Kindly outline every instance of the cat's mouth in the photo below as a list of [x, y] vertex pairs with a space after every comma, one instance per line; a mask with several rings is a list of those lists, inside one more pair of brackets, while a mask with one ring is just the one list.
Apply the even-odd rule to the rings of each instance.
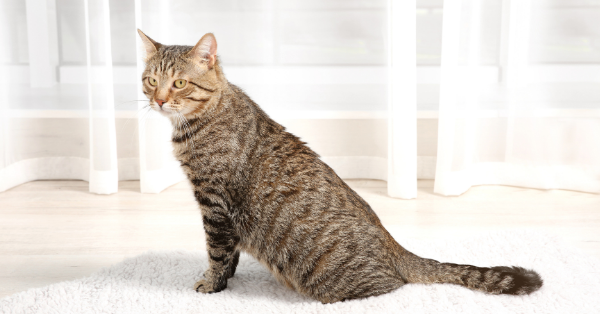
[[154, 109], [156, 111], [165, 116], [169, 116], [173, 114], [174, 112], [171, 108], [165, 107], [165, 105], [162, 106], [156, 105]]
[[166, 102], [159, 103], [155, 101], [153, 103], [153, 109], [163, 115], [168, 116], [169, 116], [175, 112], [171, 106]]

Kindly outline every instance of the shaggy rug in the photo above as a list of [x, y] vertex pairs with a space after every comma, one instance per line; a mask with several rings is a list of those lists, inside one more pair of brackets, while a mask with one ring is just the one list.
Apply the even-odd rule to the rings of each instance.
[[206, 252], [169, 251], [150, 252], [124, 261], [85, 278], [33, 289], [0, 299], [0, 313], [230, 313], [460, 313], [600, 313], [600, 261], [573, 251], [552, 237], [526, 232], [483, 234], [475, 238], [433, 241], [421, 241], [397, 238], [408, 249], [419, 255], [447, 262], [475, 264], [481, 266], [504, 265], [517, 265], [537, 270], [545, 281], [541, 290], [529, 296], [488, 295], [450, 284], [425, 285], [410, 284], [386, 295], [325, 305], [301, 296], [278, 283], [264, 267], [248, 256], [242, 256], [236, 275], [229, 281], [227, 289], [219, 293], [205, 295], [194, 292], [191, 288], [207, 267]]

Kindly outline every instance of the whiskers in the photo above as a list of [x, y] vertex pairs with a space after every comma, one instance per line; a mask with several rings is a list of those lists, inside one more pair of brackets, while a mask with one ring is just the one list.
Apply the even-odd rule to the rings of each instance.
[[[121, 101], [115, 104], [115, 109], [118, 110], [133, 110], [134, 108], [126, 108], [131, 106], [126, 106], [133, 103], [142, 102], [144, 102], [149, 103], [149, 99], [144, 99], [140, 100], [136, 99], [135, 100]], [[141, 108], [136, 108], [134, 109], [139, 109]]]
[[140, 127], [143, 127], [145, 124], [146, 119], [150, 114], [152, 111], [153, 110], [149, 104], [146, 104], [146, 105], [142, 107], [137, 110], [137, 115], [138, 123], [141, 123]]
[[[128, 143], [133, 143], [135, 136], [139, 136], [140, 132], [145, 133], [149, 131], [146, 128], [147, 123], [153, 124], [153, 118], [166, 119], [152, 108], [148, 99], [144, 100], [132, 100], [119, 103], [116, 107], [129, 103], [144, 101], [146, 104], [137, 108], [135, 117], [127, 118], [119, 128], [121, 133], [127, 130], [130, 134]], [[179, 134], [182, 135], [185, 140], [186, 149], [194, 156], [195, 156], [191, 127], [188, 121], [180, 111], [172, 110], [170, 113], [173, 124], [173, 128], [178, 131]], [[138, 128], [134, 127], [130, 132], [131, 125], [135, 120], [138, 124]]]
[[[115, 106], [115, 110], [116, 109], [127, 103], [138, 102], [143, 101], [147, 103], [139, 108], [136, 108], [134, 116], [127, 115], [124, 119], [123, 123], [118, 127], [117, 134], [126, 132], [129, 133], [127, 141], [128, 145], [132, 145], [134, 141], [134, 137], [139, 136], [139, 130], [144, 128], [147, 117], [150, 116], [152, 109], [149, 103], [148, 99], [145, 100], [134, 100], [123, 102], [121, 102]], [[132, 124], [137, 122], [138, 123], [137, 127], [135, 126], [132, 127]], [[133, 113], [133, 110], [129, 111]]]
[[139, 121], [143, 121], [148, 115], [148, 114], [152, 109], [147, 98], [144, 100], [133, 100], [121, 102], [115, 106], [115, 110], [116, 109], [123, 106], [123, 105], [135, 102], [146, 102], [146, 104], [136, 109], [136, 116]]

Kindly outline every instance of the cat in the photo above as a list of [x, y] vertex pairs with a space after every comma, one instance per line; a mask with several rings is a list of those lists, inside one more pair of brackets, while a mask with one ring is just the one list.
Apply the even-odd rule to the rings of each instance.
[[150, 102], [150, 107], [170, 119], [173, 126], [172, 140], [174, 152], [190, 182], [201, 211], [206, 237], [210, 267], [194, 288], [199, 293], [216, 293], [226, 288], [228, 279], [234, 276], [241, 251], [247, 252], [267, 267], [281, 283], [304, 295], [325, 303], [375, 296], [392, 291], [408, 283], [451, 283], [492, 294], [525, 295], [538, 290], [544, 282], [536, 272], [519, 267], [482, 267], [444, 263], [420, 257], [406, 250], [388, 233], [371, 207], [354, 191], [302, 141], [273, 120], [238, 87], [228, 82], [225, 77], [217, 53], [217, 41], [212, 33], [205, 34], [195, 46], [171, 46], [158, 43], [138, 30], [146, 52], [146, 67], [142, 75], [143, 91]]

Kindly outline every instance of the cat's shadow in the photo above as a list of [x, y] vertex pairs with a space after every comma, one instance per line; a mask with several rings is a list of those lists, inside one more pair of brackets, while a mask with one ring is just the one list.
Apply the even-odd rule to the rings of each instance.
[[[203, 278], [202, 274], [208, 267], [208, 261], [206, 252], [170, 251], [172, 252], [150, 252], [129, 259], [105, 269], [92, 276], [100, 276], [102, 281], [111, 282], [117, 285], [144, 290], [153, 291], [161, 290], [169, 294], [177, 293], [190, 294], [198, 294], [193, 288], [195, 282]], [[206, 298], [232, 298], [249, 299], [259, 301], [263, 299], [273, 302], [289, 303], [293, 304], [311, 302], [319, 302], [301, 295], [277, 281], [269, 271], [250, 256], [242, 254], [235, 276], [228, 280], [228, 287], [221, 292], [205, 295]]]
[[[257, 280], [255, 276], [242, 272], [229, 279], [227, 290], [222, 291], [231, 294], [231, 296], [238, 296], [246, 298], [259, 299], [266, 299], [272, 302], [297, 303], [318, 302], [314, 300], [303, 296], [293, 290], [278, 282], [274, 279], [264, 282], [266, 281]], [[264, 271], [265, 274], [272, 277], [265, 269]]]

